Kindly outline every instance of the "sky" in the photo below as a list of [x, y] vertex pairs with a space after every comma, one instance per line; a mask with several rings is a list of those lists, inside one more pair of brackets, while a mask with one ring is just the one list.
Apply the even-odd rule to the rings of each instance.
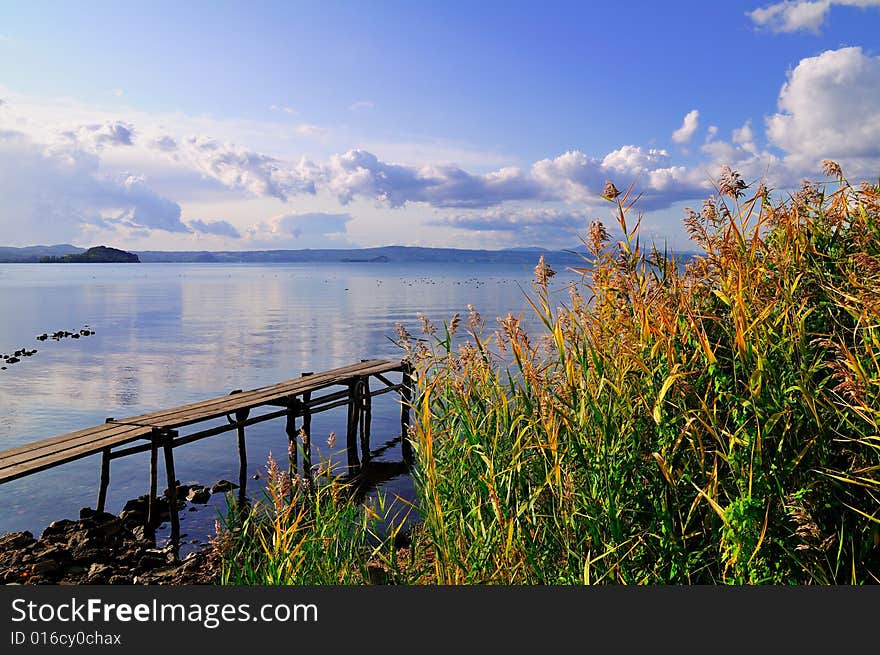
[[726, 164], [753, 184], [763, 180], [781, 196], [805, 179], [822, 181], [822, 159], [841, 162], [850, 180], [877, 179], [880, 174], [880, 0], [840, 0], [629, 2], [191, 2], [0, 2], [0, 245], [103, 244], [133, 250], [241, 250], [279, 248], [337, 248], [407, 245], [473, 248], [574, 247], [592, 219], [611, 221], [611, 207], [599, 197], [607, 179], [622, 189], [635, 182], [645, 236], [675, 248], [688, 248], [681, 222], [685, 206], [699, 207]]

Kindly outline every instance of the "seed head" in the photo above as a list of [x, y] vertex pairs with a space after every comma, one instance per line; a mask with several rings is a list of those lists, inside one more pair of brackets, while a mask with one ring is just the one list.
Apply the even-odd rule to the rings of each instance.
[[612, 200], [616, 199], [620, 194], [619, 190], [616, 187], [610, 180], [606, 180], [603, 192], [603, 196], [607, 199]]
[[556, 273], [546, 262], [543, 254], [540, 258], [538, 263], [535, 268], [535, 275], [538, 283], [541, 287], [546, 288], [548, 282]]

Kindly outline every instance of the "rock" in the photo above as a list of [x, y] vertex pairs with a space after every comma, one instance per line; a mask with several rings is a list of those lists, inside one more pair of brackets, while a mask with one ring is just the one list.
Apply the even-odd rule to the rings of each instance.
[[60, 567], [60, 563], [53, 559], [42, 559], [31, 566], [31, 574], [35, 576], [43, 576], [56, 573]]
[[6, 534], [0, 537], [0, 552], [5, 553], [14, 550], [22, 549], [35, 543], [35, 540], [32, 533], [27, 531]]
[[125, 525], [142, 525], [145, 523], [147, 515], [145, 511], [137, 510], [123, 510], [118, 517]]
[[106, 564], [96, 563], [91, 565], [86, 576], [86, 582], [93, 584], [104, 584], [112, 574], [112, 567]]
[[85, 564], [91, 562], [101, 561], [110, 553], [105, 549], [99, 548], [89, 544], [81, 544], [72, 550], [71, 555], [74, 560]]
[[132, 499], [126, 502], [123, 508], [122, 513], [133, 511], [138, 511], [146, 513], [148, 506], [148, 496], [142, 496], [136, 499]]
[[[183, 484], [176, 480], [175, 491], [178, 499], [186, 497], [191, 487], [197, 487], [201, 485], [193, 485]], [[163, 497], [167, 499], [170, 495], [170, 488], [163, 489]]]
[[195, 486], [190, 489], [186, 498], [190, 502], [202, 504], [207, 503], [211, 495], [211, 491], [204, 487], [200, 486]]
[[239, 486], [225, 479], [221, 479], [211, 487], [211, 493], [224, 493], [231, 490], [238, 488]]
[[132, 584], [132, 577], [128, 575], [121, 574], [117, 574], [110, 577], [107, 584], [114, 585], [128, 585]]
[[40, 540], [50, 539], [65, 535], [71, 531], [77, 524], [77, 522], [69, 519], [63, 519], [61, 520], [52, 522], [43, 532], [40, 537]]
[[118, 520], [116, 516], [107, 512], [99, 512], [89, 507], [85, 507], [80, 510], [80, 520], [89, 520], [97, 523], [101, 523]]
[[147, 541], [147, 529], [142, 523], [135, 526], [131, 529], [132, 536], [138, 541]]
[[144, 553], [137, 562], [137, 569], [140, 571], [148, 571], [162, 566], [167, 563], [167, 556], [163, 553], [155, 549], [146, 549]]
[[124, 523], [121, 519], [111, 515], [111, 519], [105, 521], [90, 529], [91, 534], [105, 540], [113, 537], [121, 533], [124, 529]]

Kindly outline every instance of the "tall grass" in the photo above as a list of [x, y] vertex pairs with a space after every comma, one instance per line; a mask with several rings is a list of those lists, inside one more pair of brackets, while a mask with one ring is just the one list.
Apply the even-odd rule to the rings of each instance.
[[684, 221], [699, 255], [681, 260], [641, 244], [635, 198], [607, 183], [604, 196], [612, 208], [620, 238], [614, 244], [602, 222], [590, 224], [580, 282], [573, 284], [562, 307], [551, 298], [553, 271], [542, 258], [535, 270], [534, 291], [526, 299], [541, 328], [529, 335], [520, 317], [504, 316], [493, 330], [473, 307], [464, 325], [457, 315], [439, 330], [423, 318], [423, 336], [415, 337], [399, 327], [399, 342], [413, 365], [417, 385], [410, 438], [416, 453], [416, 509], [423, 517], [403, 563], [391, 537], [375, 538], [380, 512], [354, 504], [331, 477], [314, 489], [293, 483], [270, 464], [270, 498], [219, 537], [226, 583], [291, 584], [383, 582], [461, 584], [880, 583], [880, 186], [851, 187], [836, 164], [826, 161], [824, 184], [807, 184], [794, 196], [778, 202], [763, 185], [752, 190], [728, 168], [699, 212], [688, 210]]
[[541, 259], [529, 303], [542, 324], [541, 335], [528, 335], [518, 317], [504, 317], [493, 335], [474, 309], [467, 323], [468, 342], [454, 347], [457, 316], [438, 336], [428, 324], [423, 339], [400, 333], [416, 367], [419, 391], [412, 435], [418, 458], [417, 489], [436, 583], [880, 583], [880, 325], [880, 191], [876, 185], [850, 186], [835, 163], [825, 163], [834, 184], [806, 184], [796, 196], [777, 203], [762, 185], [751, 192], [737, 173], [727, 170], [699, 213], [688, 209], [685, 223], [699, 254], [686, 263], [642, 245], [632, 195], [605, 186], [621, 237], [615, 245], [599, 221], [590, 226], [581, 283], [572, 286], [565, 307], [554, 307], [548, 285], [555, 272]]
[[241, 507], [230, 497], [228, 511], [213, 540], [213, 550], [220, 564], [219, 583], [226, 584], [268, 585], [329, 585], [396, 582], [404, 575], [406, 563], [398, 561], [395, 543], [402, 522], [381, 493], [369, 503], [357, 502], [353, 499], [354, 487], [334, 471], [330, 462], [323, 462], [319, 478], [311, 481], [281, 470], [270, 454], [266, 472], [267, 484], [263, 499], [248, 507]]

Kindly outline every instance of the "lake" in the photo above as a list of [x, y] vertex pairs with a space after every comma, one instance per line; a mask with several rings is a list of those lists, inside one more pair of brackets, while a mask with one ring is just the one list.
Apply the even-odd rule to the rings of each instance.
[[[419, 330], [418, 311], [439, 323], [459, 311], [466, 319], [468, 302], [474, 304], [494, 330], [496, 317], [524, 311], [523, 290], [530, 290], [534, 265], [347, 263], [319, 264], [193, 264], [87, 265], [0, 264], [0, 354], [25, 348], [39, 351], [0, 371], [0, 448], [4, 449], [101, 423], [108, 417], [125, 417], [218, 396], [235, 389], [249, 389], [375, 357], [398, 359], [402, 353], [391, 340], [397, 321], [416, 334]], [[79, 508], [95, 505], [101, 457], [92, 456], [0, 486], [0, 532], [29, 530], [37, 534], [53, 520], [78, 517]], [[239, 480], [234, 431], [175, 449], [178, 480], [210, 486], [219, 479]], [[145, 494], [148, 488], [148, 454], [113, 460], [106, 510], [117, 514], [127, 500]], [[396, 394], [386, 394], [374, 400], [371, 438], [377, 461], [400, 462], [399, 403]], [[313, 461], [322, 457], [344, 462], [345, 407], [314, 416], [312, 423]], [[260, 473], [271, 450], [280, 461], [287, 457], [283, 418], [247, 428], [249, 473]], [[181, 513], [181, 530], [192, 548], [214, 531], [214, 522], [225, 507], [225, 498], [218, 493], [206, 504]], [[412, 499], [412, 482], [407, 474], [380, 481], [385, 493]], [[87, 326], [95, 335], [38, 342], [36, 335], [63, 330], [77, 332]], [[560, 293], [574, 274], [564, 272], [552, 280]], [[330, 431], [340, 435], [334, 452], [325, 444]], [[259, 495], [259, 482], [249, 483], [250, 495]], [[160, 469], [160, 491], [166, 484]]]

